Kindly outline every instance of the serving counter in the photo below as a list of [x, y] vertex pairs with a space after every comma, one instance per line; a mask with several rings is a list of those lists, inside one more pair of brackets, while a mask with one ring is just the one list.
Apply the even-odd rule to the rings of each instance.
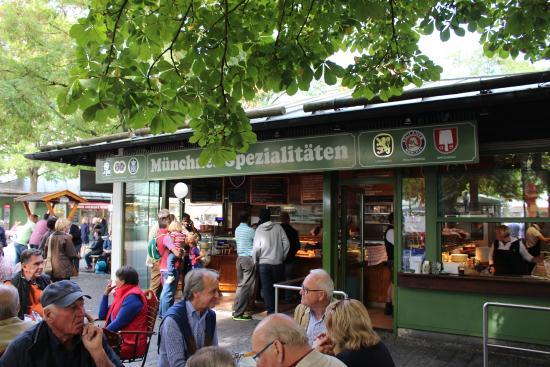
[[469, 293], [532, 297], [541, 298], [550, 298], [550, 279], [546, 279], [532, 276], [504, 276], [482, 275], [443, 275], [404, 273], [398, 273], [397, 278], [399, 287], [433, 290], [437, 291], [460, 292]]

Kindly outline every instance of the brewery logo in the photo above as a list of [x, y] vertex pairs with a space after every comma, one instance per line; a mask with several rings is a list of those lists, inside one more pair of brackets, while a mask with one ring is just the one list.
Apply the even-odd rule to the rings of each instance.
[[126, 169], [126, 163], [123, 161], [115, 161], [113, 165], [113, 170], [115, 174], [121, 174], [125, 173]]
[[410, 130], [404, 134], [401, 140], [401, 148], [407, 155], [412, 156], [416, 156], [422, 153], [426, 146], [426, 139], [423, 133], [417, 130]]
[[138, 174], [137, 173], [139, 169], [139, 162], [137, 158], [133, 157], [128, 161], [128, 172], [132, 175]]
[[111, 171], [111, 165], [109, 161], [105, 161], [103, 164], [103, 168], [102, 173], [103, 176], [111, 176], [112, 172]]
[[457, 127], [450, 127], [446, 128], [434, 128], [434, 141], [435, 147], [437, 151], [443, 154], [449, 154], [453, 152], [457, 149], [458, 145], [458, 140]]
[[389, 157], [393, 154], [394, 148], [394, 143], [393, 138], [390, 134], [386, 133], [380, 133], [375, 136], [373, 140], [373, 151], [376, 157], [385, 158]]

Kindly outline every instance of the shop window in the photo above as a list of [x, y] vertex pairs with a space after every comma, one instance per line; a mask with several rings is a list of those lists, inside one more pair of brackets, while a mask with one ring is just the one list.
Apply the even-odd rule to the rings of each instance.
[[148, 271], [145, 265], [146, 249], [149, 236], [149, 231], [157, 220], [157, 216], [159, 209], [159, 201], [160, 189], [159, 182], [141, 182], [137, 183], [126, 183], [126, 190], [124, 204], [125, 223], [124, 232], [124, 256], [123, 260], [124, 264], [134, 267], [137, 271], [140, 277], [140, 286], [145, 289], [148, 285]]
[[548, 191], [549, 186], [548, 169], [550, 162], [550, 157], [548, 153], [534, 153], [530, 154], [514, 154], [487, 156], [483, 157], [478, 165], [453, 166], [440, 169], [439, 190], [439, 215], [445, 217], [466, 217], [475, 216], [505, 218], [540, 217], [548, 217]]
[[[512, 154], [484, 156], [479, 164], [473, 165], [447, 167], [440, 169], [439, 182], [439, 202], [441, 257], [444, 271], [455, 274], [464, 271], [465, 274], [486, 274], [493, 270], [488, 266], [496, 259], [490, 255], [492, 247], [496, 244], [498, 249], [508, 243], [512, 243], [517, 239], [523, 248], [534, 256], [550, 257], [550, 244], [536, 240], [528, 233], [538, 233], [545, 237], [550, 236], [549, 198], [550, 181], [548, 173], [550, 158], [549, 153], [531, 153], [527, 154]], [[516, 259], [521, 269], [520, 274], [504, 274], [500, 275], [527, 275], [532, 274], [546, 276], [544, 267], [531, 265], [526, 261], [529, 256], [523, 249]], [[504, 232], [511, 234], [508, 238], [502, 239], [498, 234]]]
[[403, 245], [402, 270], [407, 271], [413, 270], [417, 271], [421, 263], [424, 256], [425, 250], [426, 213], [425, 206], [425, 181], [420, 170], [417, 169], [413, 170], [408, 170], [404, 172], [402, 195], [402, 210], [403, 216], [402, 220], [403, 226]]

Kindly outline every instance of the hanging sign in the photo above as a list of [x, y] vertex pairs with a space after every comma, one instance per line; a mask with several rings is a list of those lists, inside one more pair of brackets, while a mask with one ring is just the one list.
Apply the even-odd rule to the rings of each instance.
[[225, 163], [223, 167], [215, 167], [210, 163], [203, 167], [198, 164], [201, 149], [192, 149], [135, 156], [112, 157], [96, 160], [96, 183], [180, 179], [231, 176], [241, 176], [298, 172], [315, 172], [372, 168], [467, 163], [477, 163], [479, 159], [476, 122], [460, 122], [452, 124], [391, 129], [289, 139], [262, 141], [252, 145], [246, 153], [237, 154], [236, 159]]
[[469, 122], [465, 122], [446, 125], [414, 127], [406, 129], [401, 128], [362, 132], [358, 135], [359, 166], [364, 168], [409, 166], [466, 163], [475, 163], [479, 162], [477, 135], [477, 127], [475, 123]]

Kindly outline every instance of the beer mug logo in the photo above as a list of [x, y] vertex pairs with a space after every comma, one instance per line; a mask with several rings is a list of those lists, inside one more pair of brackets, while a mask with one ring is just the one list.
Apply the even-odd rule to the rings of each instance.
[[115, 174], [121, 174], [125, 173], [126, 169], [126, 163], [123, 161], [115, 161], [113, 165], [113, 170]]
[[390, 134], [386, 133], [380, 133], [375, 136], [373, 140], [373, 151], [376, 157], [385, 158], [389, 157], [393, 154], [394, 148], [394, 143], [393, 138]]
[[137, 173], [139, 169], [139, 161], [137, 160], [138, 159], [134, 157], [130, 159], [128, 163], [128, 172], [132, 175], [138, 174]]

